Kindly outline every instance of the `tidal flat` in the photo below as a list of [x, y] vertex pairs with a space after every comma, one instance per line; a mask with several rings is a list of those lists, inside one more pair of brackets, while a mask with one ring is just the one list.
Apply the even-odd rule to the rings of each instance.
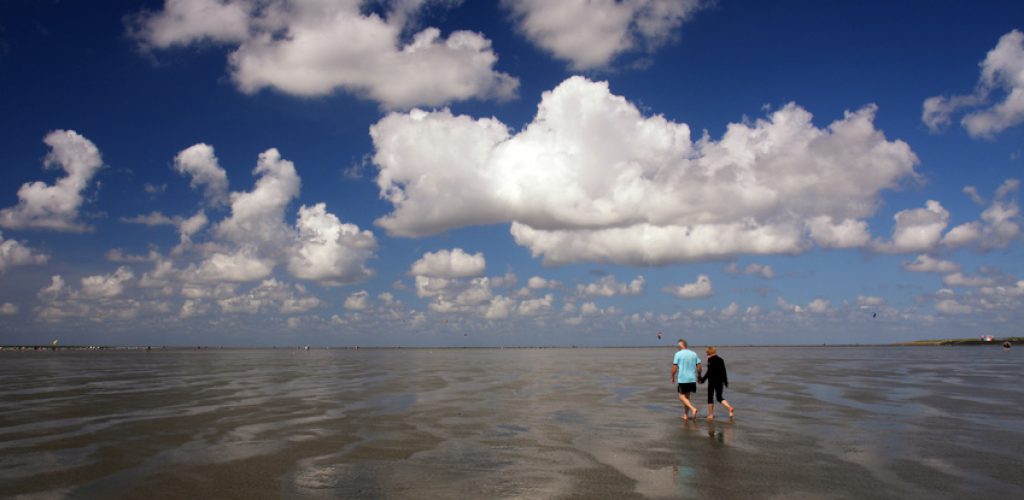
[[724, 395], [738, 409], [733, 420], [719, 406], [716, 421], [706, 421], [706, 386], [694, 396], [701, 413], [697, 421], [683, 422], [670, 373], [673, 348], [502, 349], [254, 349], [0, 352], [0, 497], [47, 498], [707, 498], [1010, 498], [1024, 490], [1024, 384], [1024, 350], [981, 347], [720, 347], [731, 381]]

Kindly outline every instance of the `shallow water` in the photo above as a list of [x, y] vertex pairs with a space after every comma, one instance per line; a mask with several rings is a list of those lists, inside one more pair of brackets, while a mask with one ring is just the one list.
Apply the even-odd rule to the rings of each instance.
[[[801, 498], [1014, 497], [1024, 488], [1023, 350], [985, 347], [722, 348], [732, 382], [724, 395], [737, 409], [736, 418], [684, 423], [669, 375], [674, 349], [223, 350], [0, 352], [0, 496], [99, 498], [134, 497], [159, 498], [638, 498], [642, 497]], [[706, 396], [702, 386], [695, 398], [704, 417]]]

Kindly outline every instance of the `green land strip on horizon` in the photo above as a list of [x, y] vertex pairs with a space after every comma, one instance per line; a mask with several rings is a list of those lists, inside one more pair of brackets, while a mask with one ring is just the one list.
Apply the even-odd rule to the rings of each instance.
[[1008, 341], [1014, 344], [1024, 342], [1024, 337], [1008, 337], [1006, 338], [994, 338], [990, 341], [977, 338], [945, 339], [921, 340], [897, 344], [905, 346], [947, 346], [970, 345], [1000, 345]]

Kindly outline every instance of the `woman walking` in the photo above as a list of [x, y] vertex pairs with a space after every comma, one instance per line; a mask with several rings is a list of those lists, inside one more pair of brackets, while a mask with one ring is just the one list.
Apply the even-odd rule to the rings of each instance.
[[716, 399], [729, 410], [729, 416], [733, 418], [734, 412], [734, 408], [723, 397], [723, 386], [728, 388], [728, 380], [726, 368], [724, 360], [717, 354], [717, 350], [714, 346], [710, 346], [706, 349], [707, 359], [707, 368], [706, 373], [700, 380], [701, 383], [708, 382], [708, 420], [714, 420], [714, 400]]

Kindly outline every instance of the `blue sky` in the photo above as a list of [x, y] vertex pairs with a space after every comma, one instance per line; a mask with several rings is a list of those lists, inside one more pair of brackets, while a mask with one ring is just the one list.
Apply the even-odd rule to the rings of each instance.
[[1024, 157], [1024, 7], [1017, 2], [908, 2], [442, 1], [189, 0], [84, 2], [14, 0], [0, 4], [0, 188], [0, 343], [227, 345], [653, 345], [681, 335], [699, 343], [870, 343], [953, 336], [1019, 335], [1024, 286], [1018, 197]]

